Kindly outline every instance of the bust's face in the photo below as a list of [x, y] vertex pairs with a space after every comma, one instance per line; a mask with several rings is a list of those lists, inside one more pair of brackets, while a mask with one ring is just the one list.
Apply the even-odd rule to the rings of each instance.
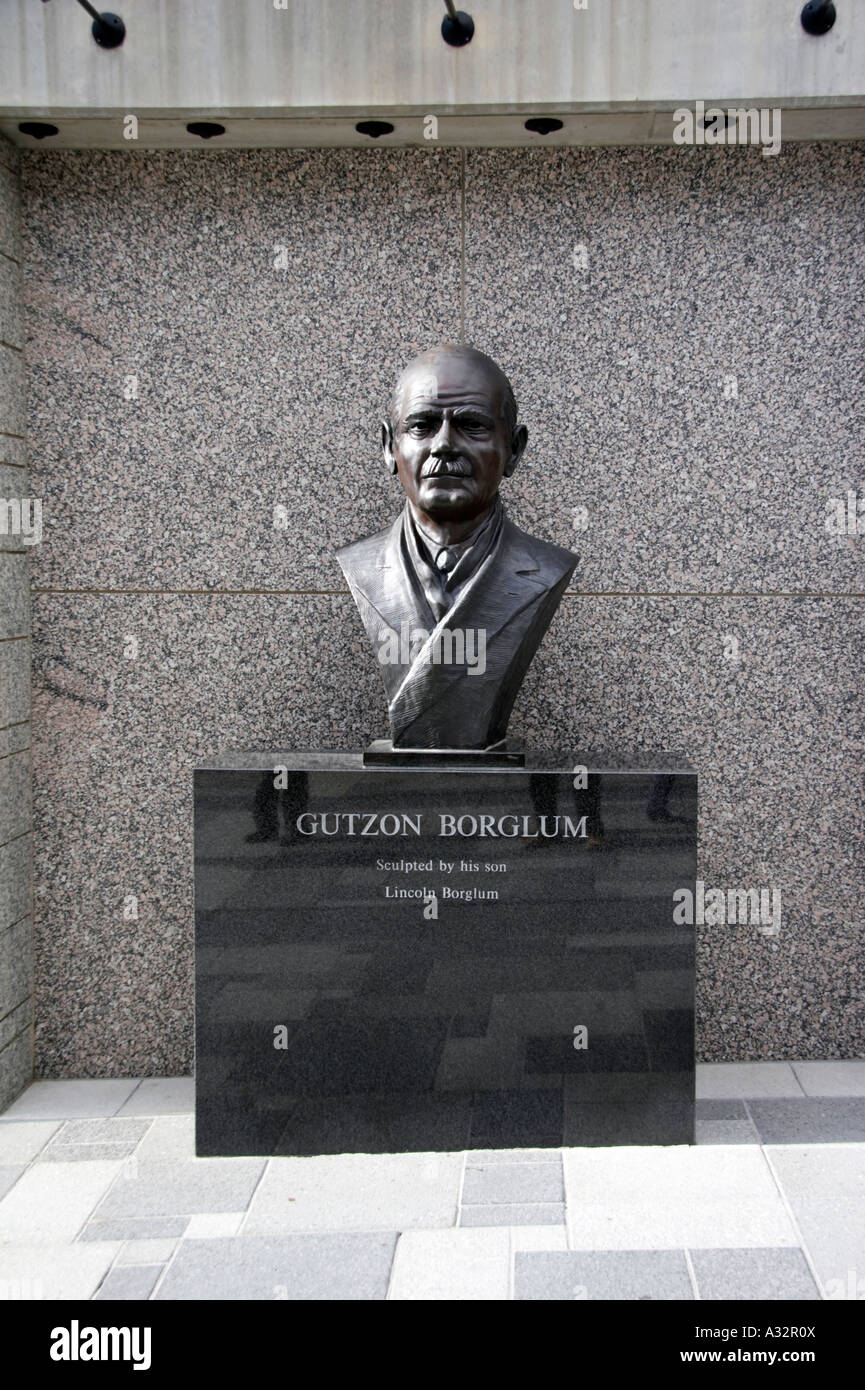
[[512, 472], [523, 449], [510, 435], [502, 407], [501, 386], [484, 364], [463, 355], [442, 353], [431, 360], [412, 365], [403, 380], [399, 416], [390, 439], [385, 426], [385, 456], [397, 472], [407, 497], [419, 512], [439, 522], [468, 522], [484, 513], [496, 495], [502, 478]]

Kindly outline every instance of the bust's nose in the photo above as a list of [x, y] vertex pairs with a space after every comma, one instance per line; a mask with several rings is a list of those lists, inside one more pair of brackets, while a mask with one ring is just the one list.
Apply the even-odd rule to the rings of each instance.
[[445, 456], [451, 456], [457, 452], [452, 435], [452, 422], [445, 414], [429, 452], [436, 457]]

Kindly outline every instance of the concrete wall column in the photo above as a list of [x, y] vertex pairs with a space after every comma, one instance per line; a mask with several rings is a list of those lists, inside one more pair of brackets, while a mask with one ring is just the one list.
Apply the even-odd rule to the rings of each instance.
[[33, 1060], [32, 939], [32, 813], [30, 731], [30, 618], [28, 553], [41, 528], [32, 524], [41, 513], [35, 511], [28, 493], [25, 424], [18, 151], [6, 141], [0, 139], [0, 1110], [31, 1081]]

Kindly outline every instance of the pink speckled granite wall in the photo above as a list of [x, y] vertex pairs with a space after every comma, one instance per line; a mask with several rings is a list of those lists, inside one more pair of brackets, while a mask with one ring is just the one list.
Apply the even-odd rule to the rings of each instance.
[[[701, 1060], [863, 1055], [863, 652], [863, 536], [832, 536], [825, 527], [828, 501], [862, 485], [865, 148], [851, 143], [787, 146], [771, 160], [750, 149], [279, 151], [215, 153], [32, 153], [22, 158], [29, 433], [34, 493], [44, 498], [45, 538], [33, 561], [37, 1064], [42, 1076], [184, 1073], [192, 1064], [191, 767], [218, 748], [277, 745], [355, 748], [386, 731], [378, 678], [333, 549], [382, 526], [399, 500], [378, 456], [378, 420], [398, 367], [421, 346], [463, 335], [499, 359], [511, 376], [531, 439], [524, 467], [506, 486], [506, 502], [525, 529], [581, 551], [582, 565], [525, 684], [510, 731], [545, 746], [677, 747], [701, 774], [701, 874], [707, 885], [780, 888], [784, 915], [776, 939], [744, 925], [700, 929], [697, 1032]], [[286, 508], [287, 527], [274, 528], [274, 506]], [[137, 898], [138, 919], [123, 916], [127, 897]]]

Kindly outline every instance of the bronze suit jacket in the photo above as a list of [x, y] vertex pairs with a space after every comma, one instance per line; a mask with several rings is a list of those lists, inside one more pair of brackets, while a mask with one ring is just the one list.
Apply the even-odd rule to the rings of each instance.
[[[380, 665], [388, 702], [392, 740], [395, 747], [487, 748], [503, 739], [517, 692], [579, 559], [563, 548], [526, 534], [504, 516], [499, 541], [458, 595], [452, 607], [437, 624], [409, 574], [403, 540], [404, 510], [388, 529], [342, 548], [336, 553], [372, 643], [380, 650], [387, 630], [396, 634], [420, 628], [430, 633], [412, 661], [404, 649], [399, 660]], [[443, 628], [486, 633], [486, 667], [482, 674], [464, 664], [441, 664], [429, 659]]]

